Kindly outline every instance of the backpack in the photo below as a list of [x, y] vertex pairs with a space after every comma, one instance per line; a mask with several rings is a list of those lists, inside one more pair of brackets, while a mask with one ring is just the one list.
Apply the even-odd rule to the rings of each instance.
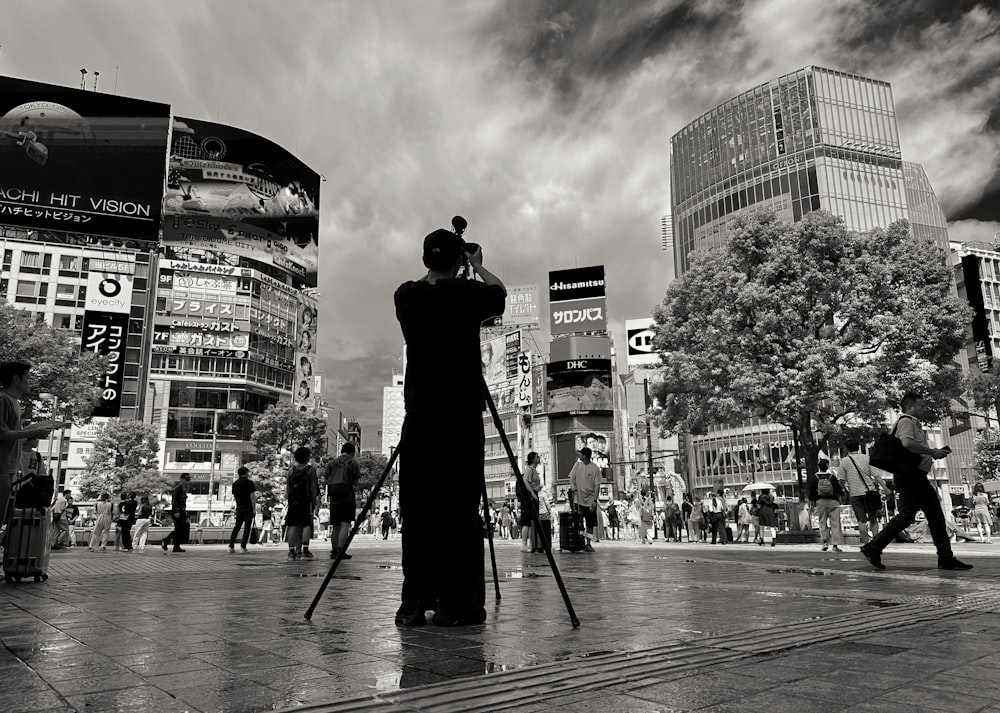
[[348, 502], [354, 499], [353, 483], [350, 476], [351, 466], [354, 462], [337, 458], [329, 463], [326, 467], [325, 476], [329, 498], [331, 502]]
[[817, 473], [817, 491], [820, 498], [830, 498], [834, 497], [834, 488], [830, 473]]
[[288, 505], [299, 505], [308, 504], [310, 500], [309, 487], [308, 467], [302, 467], [292, 466], [287, 476], [288, 496]]

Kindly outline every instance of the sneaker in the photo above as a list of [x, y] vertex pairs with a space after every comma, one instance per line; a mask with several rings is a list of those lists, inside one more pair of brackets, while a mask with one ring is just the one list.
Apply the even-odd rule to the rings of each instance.
[[821, 551], [825, 552], [828, 551], [829, 548], [827, 544], [823, 544], [821, 548]]
[[106, 552], [107, 550], [105, 546], [101, 546], [99, 550], [101, 552]]
[[88, 551], [93, 552], [95, 551], [95, 548], [93, 547], [87, 547]]
[[[165, 542], [160, 542], [160, 546], [164, 553], [168, 552], [168, 546]], [[94, 548], [90, 548], [91, 550]]]
[[596, 550], [588, 543], [583, 549], [584, 552], [592, 553]]
[[839, 546], [835, 545], [832, 546], [832, 551], [837, 553], [841, 553], [842, 551]]
[[427, 623], [424, 611], [409, 610], [405, 609], [401, 606], [397, 611], [395, 615], [395, 624], [398, 626], [412, 627], [423, 626]]
[[241, 544], [240, 549], [242, 553], [246, 553], [248, 550], [247, 546], [246, 545], [242, 545]]
[[880, 552], [871, 549], [870, 545], [865, 545], [860, 548], [861, 555], [862, 554], [874, 568], [881, 571], [886, 569], [884, 565], [882, 564]]
[[233, 544], [229, 544], [228, 547], [228, 551], [231, 553], [235, 552], [235, 548]]
[[178, 553], [183, 553], [187, 551], [179, 547], [174, 547], [171, 552]]
[[311, 551], [307, 549], [303, 549], [301, 553], [301, 558], [304, 559], [315, 559], [315, 557]]
[[289, 550], [288, 552], [287, 559], [290, 560], [297, 560], [299, 557], [295, 551], [293, 550]]
[[945, 560], [938, 560], [938, 568], [944, 570], [969, 570], [973, 569], [973, 565], [962, 562], [953, 556], [952, 558]]

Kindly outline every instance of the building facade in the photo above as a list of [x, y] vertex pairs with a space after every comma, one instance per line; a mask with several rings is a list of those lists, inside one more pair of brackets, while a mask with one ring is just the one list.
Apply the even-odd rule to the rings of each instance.
[[[694, 120], [671, 138], [671, 191], [675, 275], [681, 275], [688, 269], [693, 252], [722, 246], [730, 225], [740, 214], [760, 208], [772, 208], [782, 220], [797, 221], [811, 211], [822, 209], [842, 217], [849, 230], [864, 231], [886, 227], [898, 219], [909, 219], [917, 236], [930, 238], [947, 251], [947, 224], [922, 166], [902, 160], [891, 86], [886, 82], [819, 67], [807, 67], [747, 90]], [[720, 484], [735, 492], [751, 481], [774, 483], [778, 496], [797, 498], [795, 446], [791, 432], [783, 426], [756, 420], [741, 424], [712, 426], [706, 436], [688, 436], [684, 443], [693, 490], [703, 492]], [[929, 431], [931, 440], [949, 443], [949, 421]], [[940, 462], [934, 472], [941, 481], [949, 480], [948, 466]]]

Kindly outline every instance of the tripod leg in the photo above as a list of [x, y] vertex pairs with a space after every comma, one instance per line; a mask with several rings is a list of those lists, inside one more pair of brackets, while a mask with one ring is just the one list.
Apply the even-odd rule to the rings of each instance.
[[[551, 543], [539, 524], [538, 511], [536, 506], [529, 498], [527, 504], [532, 522], [539, 533], [549, 564], [563, 599], [573, 627], [576, 628], [580, 626], [580, 621], [576, 615], [563, 581], [552, 554]], [[483, 377], [482, 386], [486, 401], [515, 475], [517, 486], [523, 490], [527, 487], [524, 482], [522, 474], [510, 444], [486, 382]]]
[[493, 538], [493, 529], [491, 519], [485, 477], [482, 484], [483, 505], [484, 519], [488, 536], [493, 577], [495, 588], [495, 597], [498, 602], [501, 598], [501, 594], [499, 586], [498, 577]]
[[400, 452], [403, 443], [402, 439], [395, 449], [390, 459], [386, 465], [377, 483], [371, 492], [361, 514], [356, 517], [354, 525], [343, 548], [341, 548], [312, 602], [304, 615], [305, 619], [310, 620], [314, 611], [333, 577], [336, 570], [362, 524], [366, 519], [373, 503], [390, 472]]

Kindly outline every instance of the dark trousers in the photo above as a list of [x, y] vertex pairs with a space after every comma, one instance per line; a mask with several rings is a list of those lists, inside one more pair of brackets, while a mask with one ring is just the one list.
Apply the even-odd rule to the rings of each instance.
[[174, 529], [162, 540], [163, 544], [168, 545], [172, 542], [175, 549], [177, 549], [186, 542], [189, 534], [189, 526], [186, 514], [175, 516], [173, 520]]
[[235, 512], [235, 525], [232, 531], [229, 543], [230, 548], [234, 546], [241, 527], [245, 527], [241, 542], [241, 547], [245, 549], [249, 540], [255, 514], [253, 507], [249, 508], [237, 508]]
[[[401, 520], [407, 524], [402, 533], [402, 563], [404, 579], [401, 597], [403, 610], [424, 610], [434, 608], [448, 616], [471, 616], [484, 611], [485, 592], [484, 541], [479, 509], [484, 485], [484, 431], [482, 413], [476, 409], [462, 412], [435, 411], [407, 413], [401, 441], [401, 466], [399, 474], [399, 499]], [[448, 459], [443, 461], [420, 449], [426, 444], [439, 441], [441, 433], [448, 433]]]
[[723, 544], [726, 544], [727, 540], [726, 529], [725, 531], [726, 519], [724, 513], [719, 513], [713, 512], [708, 514], [712, 530], [712, 544], [716, 544], [717, 540]]
[[387, 523], [381, 526], [381, 532], [383, 540], [387, 540], [390, 531], [390, 527]]
[[897, 513], [871, 542], [869, 547], [878, 553], [895, 540], [896, 536], [914, 522], [918, 511], [923, 510], [927, 520], [928, 527], [937, 550], [939, 559], [948, 559], [953, 557], [946, 521], [937, 492], [925, 474], [917, 471], [912, 471], [894, 476], [894, 485], [898, 501], [897, 506]]
[[125, 550], [129, 550], [133, 549], [133, 544], [131, 534], [132, 521], [118, 521], [117, 524], [120, 532], [122, 549]]

